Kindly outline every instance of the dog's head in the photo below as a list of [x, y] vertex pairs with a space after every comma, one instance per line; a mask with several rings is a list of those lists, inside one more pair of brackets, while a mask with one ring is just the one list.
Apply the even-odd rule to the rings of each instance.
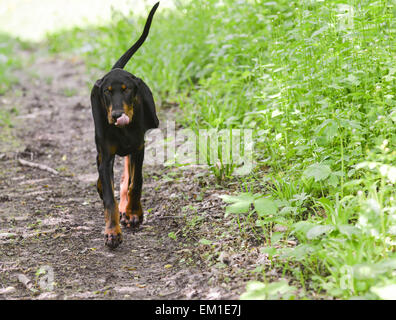
[[102, 79], [98, 81], [95, 85], [99, 87], [99, 92], [102, 104], [105, 109], [107, 116], [108, 124], [122, 127], [131, 123], [134, 115], [134, 109], [138, 99], [137, 95], [139, 87], [139, 84], [136, 77], [125, 71], [120, 69], [115, 69], [110, 72]]
[[123, 127], [131, 125], [133, 123], [138, 123], [145, 131], [152, 128], [157, 128], [159, 124], [155, 109], [155, 105], [151, 91], [143, 81], [130, 73], [118, 68], [112, 70], [101, 79], [96, 81], [91, 94], [91, 101], [94, 115], [95, 125], [99, 125], [103, 118], [110, 126]]

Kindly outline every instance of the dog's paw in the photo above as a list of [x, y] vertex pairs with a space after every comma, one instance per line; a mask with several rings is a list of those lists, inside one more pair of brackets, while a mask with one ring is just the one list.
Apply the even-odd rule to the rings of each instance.
[[122, 233], [120, 232], [117, 233], [117, 232], [110, 230], [106, 230], [105, 233], [105, 245], [110, 248], [113, 249], [117, 248], [122, 242]]
[[132, 213], [127, 214], [129, 213], [122, 212], [124, 213], [120, 213], [120, 222], [124, 227], [131, 228], [137, 228], [143, 221], [143, 215], [142, 211], [140, 215]]

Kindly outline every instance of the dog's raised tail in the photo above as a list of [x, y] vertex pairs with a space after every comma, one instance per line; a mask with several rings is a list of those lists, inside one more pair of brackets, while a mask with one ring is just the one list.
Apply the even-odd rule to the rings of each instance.
[[150, 12], [147, 19], [143, 32], [139, 39], [133, 44], [133, 46], [128, 49], [113, 66], [112, 69], [119, 68], [123, 69], [128, 62], [136, 51], [137, 51], [147, 38], [151, 24], [154, 14], [159, 5], [158, 1], [153, 7]]

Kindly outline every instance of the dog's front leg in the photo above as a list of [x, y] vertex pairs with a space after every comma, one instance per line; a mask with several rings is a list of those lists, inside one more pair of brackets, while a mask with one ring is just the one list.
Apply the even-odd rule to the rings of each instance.
[[107, 154], [103, 153], [98, 157], [101, 161], [98, 162], [98, 166], [99, 176], [98, 185], [100, 180], [100, 182], [103, 199], [105, 218], [105, 244], [111, 248], [116, 248], [122, 241], [122, 236], [119, 222], [119, 218], [118, 205], [114, 195], [113, 170], [114, 158], [114, 154]]

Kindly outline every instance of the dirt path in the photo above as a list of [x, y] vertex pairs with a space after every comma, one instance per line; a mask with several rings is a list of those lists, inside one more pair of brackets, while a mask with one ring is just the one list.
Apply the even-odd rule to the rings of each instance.
[[[15, 138], [12, 142], [3, 139], [0, 145], [0, 299], [82, 299], [206, 299], [237, 298], [243, 291], [247, 277], [238, 272], [242, 263], [250, 262], [248, 270], [254, 268], [260, 259], [260, 255], [254, 254], [254, 261], [246, 261], [245, 254], [235, 253], [230, 260], [223, 251], [225, 244], [239, 245], [232, 234], [232, 222], [228, 221], [229, 229], [225, 226], [223, 205], [218, 197], [219, 191], [210, 186], [214, 183], [203, 176], [202, 172], [161, 167], [146, 167], [142, 203], [145, 213], [145, 221], [140, 230], [134, 233], [123, 230], [124, 243], [114, 251], [104, 247], [104, 221], [102, 204], [94, 187], [97, 177], [93, 128], [85, 68], [81, 61], [50, 58], [40, 58], [30, 67], [19, 72], [20, 84], [9, 94], [0, 98], [1, 108], [11, 109], [15, 106], [19, 111], [12, 121], [16, 123]], [[211, 246], [199, 243], [200, 237], [208, 237], [205, 233], [198, 235], [198, 230], [202, 230], [203, 223], [207, 223], [207, 229], [217, 225], [223, 225], [212, 236], [221, 234], [221, 238]], [[57, 170], [60, 174], [54, 175], [47, 171], [20, 165], [17, 158], [46, 165]], [[119, 181], [121, 163], [119, 158], [115, 166], [116, 181]]]

